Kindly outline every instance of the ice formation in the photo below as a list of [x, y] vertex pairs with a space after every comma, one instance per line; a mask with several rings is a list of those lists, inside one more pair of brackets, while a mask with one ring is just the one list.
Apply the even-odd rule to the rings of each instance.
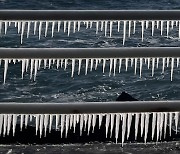
[[[159, 30], [161, 35], [165, 34], [165, 36], [169, 37], [169, 33], [175, 28], [176, 28], [178, 32], [178, 36], [180, 39], [180, 22], [178, 21], [170, 20], [164, 21], [166, 20], [158, 21], [153, 20], [149, 21], [145, 20], [139, 21], [128, 20], [108, 21], [109, 20], [101, 21], [47, 21], [31, 21], [27, 20], [19, 21], [13, 21], [1, 20], [0, 23], [0, 34], [7, 34], [8, 28], [9, 26], [13, 26], [17, 28], [17, 33], [20, 34], [20, 41], [21, 45], [23, 42], [23, 38], [25, 34], [25, 32], [28, 39], [31, 33], [31, 28], [35, 29], [34, 30], [34, 35], [36, 35], [37, 33], [36, 32], [38, 28], [38, 37], [40, 40], [42, 36], [42, 33], [46, 38], [48, 35], [48, 31], [52, 32], [51, 33], [51, 37], [54, 37], [54, 33], [59, 32], [62, 28], [62, 32], [67, 33], [67, 36], [70, 36], [72, 30], [75, 34], [76, 32], [81, 30], [81, 27], [85, 27], [85, 29], [90, 29], [95, 26], [95, 32], [98, 36], [100, 31], [104, 31], [104, 35], [112, 37], [113, 35], [112, 31], [113, 32], [117, 33], [118, 31], [122, 35], [123, 41], [122, 39], [122, 44], [125, 45], [126, 37], [126, 35], [129, 37], [137, 31], [141, 26], [141, 38], [142, 42], [144, 40], [144, 36], [145, 30], [150, 29], [151, 29], [151, 35], [154, 36], [155, 29]], [[166, 33], [162, 33], [165, 29]], [[132, 27], [133, 28], [133, 32], [131, 32]], [[122, 24], [124, 26], [119, 26]], [[127, 30], [128, 30], [128, 34], [127, 34]]]
[[[58, 114], [54, 115], [50, 114], [39, 114], [31, 115], [27, 114], [23, 115], [23, 114], [19, 115], [15, 114], [0, 114], [0, 135], [4, 136], [9, 135], [11, 130], [13, 131], [13, 135], [15, 135], [17, 121], [20, 121], [21, 131], [24, 126], [26, 128], [29, 122], [35, 122], [36, 133], [39, 137], [46, 136], [48, 130], [50, 133], [52, 128], [52, 123], [56, 123], [55, 124], [56, 131], [61, 131], [61, 138], [63, 137], [68, 138], [68, 132], [72, 129], [75, 134], [77, 130], [76, 126], [79, 125], [79, 131], [81, 136], [83, 131], [87, 131], [87, 135], [94, 132], [95, 125], [99, 125], [99, 130], [102, 126], [102, 119], [104, 118], [106, 119], [104, 124], [106, 129], [105, 136], [108, 137], [115, 137], [117, 144], [120, 134], [122, 137], [121, 141], [123, 146], [124, 141], [129, 138], [131, 131], [135, 132], [135, 139], [137, 139], [137, 135], [139, 134], [144, 137], [144, 142], [146, 143], [148, 133], [150, 114], [153, 116], [152, 123], [152, 130], [151, 135], [153, 140], [159, 141], [166, 137], [167, 133], [166, 129], [168, 127], [167, 123], [169, 124], [170, 130], [169, 134], [171, 135], [171, 128], [173, 121], [175, 124], [176, 132], [177, 132], [179, 116], [179, 112], [162, 112], [160, 113], [156, 112], [151, 113], [117, 113], [95, 114]], [[135, 130], [131, 130], [132, 124], [132, 119], [135, 115]], [[139, 133], [138, 130], [139, 126], [141, 128]], [[156, 136], [154, 135], [156, 131]], [[161, 133], [164, 132], [164, 134]]]
[[[59, 69], [63, 68], [65, 70], [70, 67], [71, 67], [71, 77], [74, 77], [75, 73], [79, 75], [83, 72], [86, 76], [88, 73], [88, 71], [96, 70], [98, 66], [102, 66], [102, 72], [105, 73], [109, 68], [109, 75], [110, 77], [113, 73], [114, 77], [118, 71], [120, 73], [122, 68], [122, 64], [125, 65], [125, 71], [127, 71], [129, 66], [134, 68], [134, 73], [136, 76], [138, 68], [139, 70], [139, 75], [141, 78], [143, 70], [143, 69], [146, 65], [149, 70], [151, 67], [151, 73], [153, 78], [155, 70], [155, 69], [159, 67], [159, 64], [162, 64], [162, 73], [164, 73], [166, 67], [170, 67], [170, 78], [171, 82], [173, 79], [174, 67], [179, 67], [179, 58], [169, 57], [165, 57], [161, 58], [159, 57], [155, 58], [151, 58], [147, 57], [149, 58], [104, 58], [102, 59], [98, 58], [88, 59], [90, 58], [84, 59], [74, 59], [76, 58], [70, 59], [0, 59], [0, 61], [4, 61], [4, 83], [5, 83], [7, 75], [9, 62], [10, 63], [14, 63], [15, 64], [19, 62], [21, 63], [21, 76], [23, 80], [24, 75], [28, 70], [29, 68], [30, 74], [30, 79], [34, 79], [35, 82], [37, 74], [41, 67], [45, 69], [48, 68], [50, 69], [54, 67], [51, 66], [56, 66], [55, 68]], [[84, 68], [83, 65], [85, 66], [85, 70], [81, 71], [82, 68]], [[78, 66], [77, 72], [75, 66]], [[130, 65], [128, 64], [131, 63]]]

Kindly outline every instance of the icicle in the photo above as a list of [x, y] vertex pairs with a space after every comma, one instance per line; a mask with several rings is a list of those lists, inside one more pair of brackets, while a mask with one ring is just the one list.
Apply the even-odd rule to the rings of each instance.
[[161, 114], [159, 113], [157, 113], [157, 137], [156, 141], [160, 140], [159, 139], [160, 131], [160, 126]]
[[114, 75], [115, 77], [116, 67], [117, 59], [114, 59]]
[[89, 21], [86, 21], [86, 29], [88, 29]]
[[8, 118], [7, 131], [7, 135], [9, 135], [11, 127], [12, 115], [10, 114], [8, 114]]
[[142, 68], [143, 58], [140, 58], [140, 77], [141, 79], [142, 72]]
[[97, 70], [98, 63], [98, 59], [96, 59], [95, 62], [95, 70]]
[[177, 69], [179, 65], [179, 58], [177, 58]]
[[110, 114], [106, 114], [106, 127], [105, 125], [106, 129], [106, 139], [107, 137], [109, 128], [110, 120]]
[[104, 23], [104, 21], [101, 21], [101, 31], [103, 31]]
[[118, 21], [118, 24], [117, 29], [119, 33], [120, 31], [120, 21]]
[[58, 21], [58, 26], [57, 31], [59, 32], [60, 31], [61, 21]]
[[5, 137], [7, 130], [7, 119], [8, 121], [7, 117], [8, 119], [7, 114], [4, 114], [3, 123], [4, 128], [3, 129], [3, 136]]
[[112, 135], [114, 126], [114, 120], [115, 114], [110, 114], [111, 119], [111, 123], [110, 127], [111, 125], [110, 131], [111, 129], [110, 134], [110, 136], [112, 139]]
[[174, 116], [175, 119], [175, 123], [176, 133], [177, 135], [178, 130], [178, 126], [179, 114], [178, 112], [175, 112], [175, 118]]
[[89, 59], [86, 59], [86, 66], [85, 71], [85, 75], [87, 75], [89, 62]]
[[163, 22], [165, 21], [161, 21], [161, 36], [163, 33]]
[[128, 114], [127, 121], [127, 140], [129, 138], [131, 126], [132, 118], [132, 113], [128, 113], [127, 116]]
[[171, 58], [171, 80], [172, 82], [173, 74], [174, 62], [174, 58]]
[[36, 33], [37, 25], [37, 21], [34, 21], [34, 36]]
[[152, 37], [154, 35], [154, 31], [155, 21], [152, 21]]
[[44, 70], [46, 68], [47, 64], [47, 59], [44, 59]]
[[75, 33], [76, 29], [76, 21], [72, 22], [74, 23], [73, 26], [73, 33]]
[[126, 58], [125, 59], [125, 65], [126, 69], [125, 67], [126, 73], [128, 69], [128, 60], [130, 59]]
[[82, 113], [80, 116], [80, 136], [82, 136], [83, 127], [84, 115]]
[[152, 58], [152, 78], [154, 76], [154, 72], [155, 62], [155, 58]]
[[102, 122], [103, 115], [101, 114], [99, 114], [99, 129], [100, 129]]
[[88, 114], [84, 114], [84, 132], [86, 129], [88, 118]]
[[65, 126], [66, 127], [65, 136], [67, 139], [68, 129], [69, 131], [69, 126], [70, 120], [69, 122], [70, 118], [68, 113], [65, 117], [66, 117]]
[[31, 21], [28, 21], [27, 24], [28, 28], [27, 26], [27, 38], [29, 38], [30, 29]]
[[68, 37], [70, 34], [71, 22], [72, 21], [68, 21]]
[[149, 113], [145, 113], [145, 129], [144, 142], [146, 143], [148, 131], [149, 125]]
[[166, 111], [164, 114], [165, 118], [164, 116], [164, 140], [166, 136], [167, 123], [168, 117], [167, 119], [168, 113]]
[[99, 25], [99, 21], [96, 21], [96, 34], [98, 34]]
[[169, 35], [169, 21], [167, 21], [167, 39]]
[[38, 67], [38, 60], [36, 58], [35, 62], [34, 73], [34, 82], [36, 79]]
[[17, 27], [17, 21], [14, 21], [14, 27]]
[[41, 37], [41, 35], [42, 23], [42, 21], [40, 21], [39, 26], [39, 41]]
[[78, 21], [78, 31], [80, 31], [80, 29], [81, 21]]
[[149, 25], [149, 21], [146, 21], [146, 29], [148, 29]]
[[64, 70], [66, 70], [67, 69], [68, 59], [65, 59], [65, 63], [64, 66], [65, 64]]
[[110, 66], [109, 73], [109, 77], [111, 74], [113, 62], [113, 59], [111, 57], [110, 60]]
[[162, 135], [163, 127], [164, 117], [164, 113], [160, 112], [162, 113], [160, 113], [161, 115], [160, 119], [161, 117], [160, 122], [160, 141], [162, 139]]
[[30, 116], [26, 114], [25, 117], [25, 128], [27, 128], [28, 121], [29, 117]]
[[134, 73], [136, 76], [137, 68], [137, 60], [139, 59], [135, 58], [135, 68]]
[[[17, 121], [17, 115], [15, 114], [13, 114], [13, 124], [12, 122], [13, 128], [13, 136], [15, 136], [16, 125]], [[1, 130], [0, 132], [1, 134]]]
[[45, 38], [47, 36], [48, 28], [49, 23], [50, 22], [46, 21], [45, 32]]
[[57, 114], [55, 115], [56, 119], [56, 130], [58, 130], [59, 124], [59, 115]]
[[31, 63], [30, 74], [30, 79], [32, 79], [33, 70], [34, 66], [34, 59], [31, 59]]
[[[123, 114], [122, 115], [122, 145], [123, 147], [124, 139], [125, 139], [126, 127], [127, 123], [126, 125], [127, 114], [125, 113]], [[119, 120], [118, 119], [118, 121], [119, 121]]]
[[21, 116], [20, 125], [20, 130], [22, 131], [24, 120], [24, 115], [23, 114], [19, 115]]
[[7, 72], [8, 68], [8, 59], [5, 59], [4, 62], [4, 85], [6, 81]]
[[115, 134], [116, 142], [117, 144], [119, 133], [119, 126], [120, 118], [120, 114], [116, 114], [116, 121]]
[[174, 113], [170, 112], [169, 115], [169, 133], [171, 137], [171, 135], [172, 123], [172, 114]]
[[162, 72], [163, 73], [164, 73], [165, 63], [165, 58], [161, 58], [163, 59]]
[[110, 21], [110, 37], [112, 37], [112, 33], [113, 21]]
[[49, 65], [48, 67], [50, 70], [52, 59], [49, 59], [49, 64], [48, 62]]
[[39, 114], [35, 116], [36, 120], [36, 136], [39, 128], [39, 127]]
[[39, 59], [38, 62], [38, 71], [40, 69], [41, 65], [41, 63], [42, 59]]
[[21, 28], [21, 23], [22, 22], [18, 21], [18, 31], [17, 31], [19, 35]]
[[95, 114], [91, 115], [93, 116], [92, 121], [92, 133], [94, 133], [94, 127], [95, 129], [97, 115]]
[[143, 43], [144, 35], [144, 21], [141, 21], [142, 31], [142, 41]]
[[105, 21], [105, 38], [107, 34], [107, 27], [108, 21]]
[[21, 30], [22, 28], [21, 33], [21, 43], [22, 45], [24, 32], [26, 22], [22, 22], [22, 26]]
[[44, 119], [44, 115], [42, 113], [40, 116], [40, 123], [39, 127], [40, 133], [40, 137], [41, 139], [43, 129]]
[[94, 22], [90, 21], [90, 28], [92, 28], [93, 23]]
[[4, 25], [5, 29], [4, 32], [5, 30], [5, 36], [7, 33], [8, 21], [6, 21], [4, 22], [5, 26]]
[[44, 137], [46, 137], [47, 128], [49, 119], [49, 115], [47, 114], [45, 114], [44, 117]]
[[159, 22], [161, 21], [156, 21], [157, 27], [158, 30], [159, 28]]
[[157, 60], [156, 67], [157, 69], [159, 65], [159, 58], [155, 59]]
[[156, 120], [157, 113], [153, 112], [152, 126], [152, 140], [153, 140], [155, 132]]
[[78, 74], [79, 75], [80, 75], [81, 67], [82, 59], [77, 60], [79, 61]]
[[174, 21], [171, 21], [171, 29], [173, 29], [174, 25]]
[[137, 113], [135, 115], [135, 140], [137, 140], [138, 129], [139, 123], [139, 115], [141, 114]]
[[129, 21], [129, 32], [128, 36], [130, 37], [131, 33], [131, 21]]
[[49, 134], [51, 131], [53, 119], [53, 115], [51, 114], [50, 114], [49, 125]]
[[167, 67], [169, 67], [169, 57], [167, 57]]
[[69, 118], [63, 114], [61, 116], [61, 137], [62, 139], [64, 129], [65, 119], [67, 123], [68, 126], [68, 123], [66, 118]]
[[107, 59], [103, 59], [103, 74], [105, 72], [106, 60]]
[[93, 68], [94, 59], [91, 59], [91, 63], [90, 70], [91, 72]]
[[121, 71], [122, 59], [120, 57], [119, 62], [119, 74]]
[[71, 76], [72, 78], [74, 74], [75, 64], [75, 59], [72, 59], [72, 71]]
[[64, 34], [66, 31], [66, 27], [67, 21], [64, 21]]
[[142, 137], [144, 130], [144, 119], [145, 121], [144, 117], [145, 119], [145, 114], [143, 113], [141, 113], [141, 137]]
[[[77, 121], [77, 117], [76, 114], [73, 115], [73, 129], [74, 131], [73, 132], [75, 133], [75, 129], [76, 129], [76, 123], [77, 123], [76, 121]], [[82, 119], [81, 119], [83, 116], [80, 116], [80, 124]], [[80, 125], [81, 125], [81, 124]]]
[[136, 21], [133, 21], [134, 25], [133, 23], [134, 27], [133, 34], [135, 34], [136, 26]]
[[178, 25], [178, 21], [175, 21], [176, 28]]
[[126, 36], [126, 25], [127, 21], [124, 21], [123, 36], [123, 45], [124, 47]]
[[148, 70], [150, 67], [150, 60], [152, 59], [148, 58]]
[[52, 32], [51, 37], [55, 36], [54, 35], [54, 33], [55, 21], [53, 21], [52, 24], [52, 31], [51, 29]]
[[22, 79], [23, 79], [25, 68], [25, 64], [26, 60], [24, 58], [22, 61]]
[[89, 135], [91, 126], [92, 116], [91, 114], [88, 114], [88, 130], [87, 135]]

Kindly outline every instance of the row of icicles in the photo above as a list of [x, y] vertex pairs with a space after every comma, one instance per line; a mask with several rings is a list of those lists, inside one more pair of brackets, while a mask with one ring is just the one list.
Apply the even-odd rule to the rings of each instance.
[[[36, 130], [36, 136], [39, 131], [40, 139], [44, 132], [44, 136], [46, 136], [47, 131], [51, 132], [53, 121], [55, 119], [55, 126], [57, 131], [61, 131], [61, 138], [66, 137], [67, 138], [69, 130], [73, 129], [75, 134], [77, 124], [79, 124], [79, 131], [81, 136], [83, 131], [87, 131], [87, 136], [91, 131], [93, 134], [95, 126], [98, 124], [100, 130], [102, 125], [105, 125], [106, 133], [106, 138], [109, 137], [115, 137], [117, 144], [119, 135], [123, 136], [122, 137], [122, 146], [124, 141], [129, 138], [130, 133], [132, 125], [132, 120], [135, 116], [135, 126], [133, 131], [135, 135], [135, 141], [139, 133], [140, 133], [141, 137], [144, 137], [144, 142], [146, 143], [150, 121], [150, 116], [152, 116], [152, 132], [151, 136], [152, 140], [156, 139], [158, 141], [165, 137], [168, 133], [171, 137], [172, 123], [175, 122], [176, 133], [177, 133], [179, 114], [179, 112], [164, 112], [158, 113], [154, 112], [152, 113], [125, 113], [103, 114], [58, 114], [54, 115], [50, 114], [37, 114], [33, 115], [23, 114], [19, 115], [15, 114], [0, 114], [0, 135], [6, 136], [10, 134], [12, 128], [13, 136], [15, 135], [16, 125], [19, 118], [20, 122], [20, 129], [24, 128], [24, 124], [26, 129], [28, 122], [35, 122]], [[105, 118], [105, 123], [101, 123], [103, 118]], [[122, 127], [122, 132], [119, 132], [120, 127]], [[169, 132], [167, 132], [167, 127], [169, 127]], [[113, 130], [115, 130], [114, 136], [113, 136]], [[140, 132], [137, 131], [140, 127]]]
[[[72, 30], [74, 34], [76, 31], [80, 31], [80, 29], [83, 23], [85, 25], [86, 29], [91, 28], [92, 28], [93, 24], [95, 24], [96, 30], [96, 34], [98, 34], [98, 31], [104, 31], [104, 35], [107, 36], [112, 37], [112, 31], [115, 25], [118, 32], [120, 32], [121, 25], [123, 25], [123, 45], [125, 44], [126, 36], [130, 37], [131, 34], [135, 34], [136, 30], [136, 23], [140, 23], [142, 31], [141, 32], [142, 42], [144, 38], [144, 29], [148, 29], [148, 27], [151, 27], [152, 33], [152, 37], [154, 34], [155, 28], [160, 29], [160, 34], [163, 35], [163, 30], [166, 29], [166, 35], [168, 38], [170, 29], [173, 29], [175, 26], [178, 27], [179, 34], [178, 34], [180, 39], [180, 21], [173, 21], [175, 20], [169, 21], [163, 21], [165, 20], [159, 21], [153, 21], [155, 20], [149, 21], [144, 21], [146, 20], [140, 21], [129, 21], [125, 20], [121, 21], [8, 21], [4, 20], [6, 21], [0, 21], [0, 33], [1, 33], [4, 24], [4, 32], [6, 35], [7, 31], [9, 25], [10, 27], [13, 23], [15, 28], [16, 26], [18, 34], [21, 34], [21, 43], [22, 45], [24, 35], [26, 30], [26, 37], [28, 38], [29, 36], [31, 27], [33, 27], [33, 31], [34, 35], [38, 32], [36, 32], [38, 28], [38, 31], [39, 39], [41, 38], [42, 32], [43, 27], [44, 29], [43, 35], [46, 37], [47, 36], [49, 27], [51, 26], [51, 35], [53, 38], [54, 34], [55, 29], [56, 30], [60, 33], [61, 26], [65, 34], [66, 31], [68, 36], [69, 36]], [[107, 34], [109, 29], [109, 35]], [[128, 33], [127, 31], [128, 28]]]
[[[121, 68], [123, 63], [125, 63], [125, 70], [127, 71], [129, 66], [134, 68], [134, 73], [136, 76], [137, 72], [137, 68], [139, 68], [139, 72], [140, 78], [142, 75], [142, 68], [145, 63], [146, 65], [149, 70], [151, 66], [152, 72], [152, 76], [153, 78], [155, 68], [159, 68], [159, 63], [162, 63], [162, 73], [164, 73], [165, 69], [165, 67], [171, 67], [170, 75], [170, 79], [172, 82], [173, 77], [173, 73], [174, 65], [176, 66], [174, 67], [179, 67], [179, 58], [171, 58], [169, 57], [165, 58], [120, 58], [100, 59], [18, 59], [20, 60], [12, 59], [4, 59], [4, 82], [5, 84], [7, 74], [8, 66], [8, 64], [12, 62], [15, 64], [20, 61], [22, 64], [21, 70], [22, 74], [22, 78], [23, 80], [24, 73], [27, 72], [29, 67], [30, 67], [30, 79], [32, 79], [34, 73], [34, 81], [36, 80], [37, 72], [42, 66], [44, 69], [48, 67], [50, 69], [52, 65], [56, 65], [57, 70], [60, 67], [66, 70], [68, 66], [71, 66], [71, 77], [74, 77], [75, 69], [76, 65], [78, 68], [77, 74], [80, 75], [82, 65], [85, 63], [85, 75], [87, 75], [88, 71], [92, 71], [94, 67], [95, 71], [100, 63], [102, 66], [102, 72], [105, 73], [105, 68], [108, 67], [109, 69], [109, 77], [112, 73], [115, 77], [116, 72], [121, 72]], [[1, 62], [3, 60], [0, 60], [0, 64]], [[109, 66], [106, 65], [109, 64]]]

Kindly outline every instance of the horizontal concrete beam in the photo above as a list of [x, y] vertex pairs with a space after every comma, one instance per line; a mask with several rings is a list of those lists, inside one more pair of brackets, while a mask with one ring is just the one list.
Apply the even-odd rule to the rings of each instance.
[[137, 48], [129, 47], [131, 48], [126, 47], [128, 48], [0, 48], [0, 58], [3, 59], [17, 59], [30, 58], [34, 59], [39, 58], [43, 59], [58, 58], [129, 58], [134, 57], [132, 58], [144, 57], [142, 58], [149, 57], [180, 57], [180, 47], [147, 47]]
[[101, 113], [125, 113], [146, 112], [175, 112], [180, 111], [180, 101], [132, 101], [126, 102], [83, 102], [63, 103], [8, 103], [6, 102], [0, 103], [0, 114], [70, 114]]
[[0, 10], [0, 20], [180, 20], [180, 10]]

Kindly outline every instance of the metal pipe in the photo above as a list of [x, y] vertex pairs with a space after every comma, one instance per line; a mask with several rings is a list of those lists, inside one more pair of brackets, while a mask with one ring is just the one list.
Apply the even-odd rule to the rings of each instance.
[[180, 10], [0, 10], [0, 20], [179, 20], [180, 18]]
[[143, 57], [180, 57], [180, 47], [144, 47], [140, 48], [128, 47], [126, 48], [0, 48], [0, 58], [9, 59], [15, 58], [19, 59], [28, 58], [40, 58], [44, 59], [49, 58], [100, 58], [127, 58], [136, 57], [134, 58]]
[[180, 101], [128, 101], [124, 102], [83, 102], [63, 103], [5, 103], [7, 102], [0, 103], [0, 114], [75, 114], [94, 113], [125, 113], [146, 112], [175, 112], [180, 111]]

